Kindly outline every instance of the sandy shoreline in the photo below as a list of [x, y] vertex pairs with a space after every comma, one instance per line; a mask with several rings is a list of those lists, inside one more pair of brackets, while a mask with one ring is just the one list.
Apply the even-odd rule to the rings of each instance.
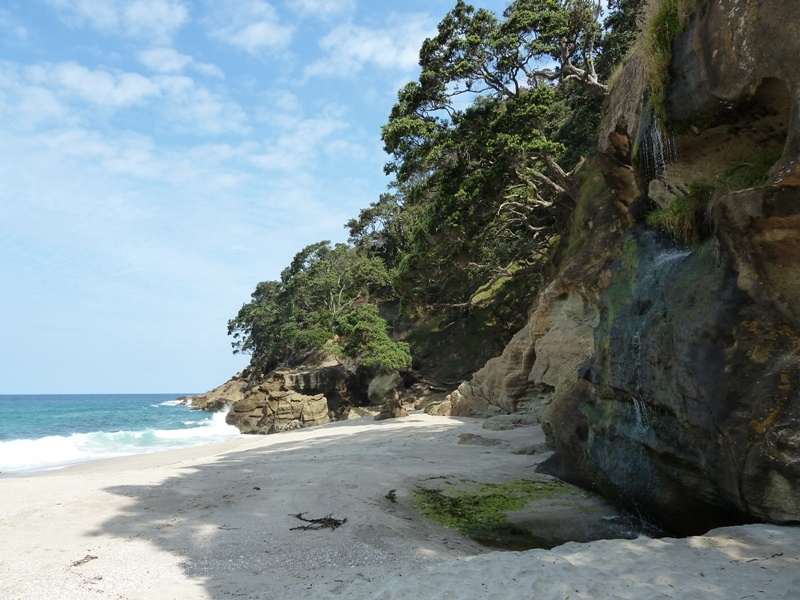
[[[800, 528], [762, 525], [714, 530], [705, 536], [680, 540], [620, 540], [565, 545], [550, 551], [492, 552], [416, 515], [409, 505], [411, 488], [424, 480], [448, 476], [486, 482], [499, 482], [529, 477], [541, 456], [512, 454], [512, 450], [541, 442], [541, 431], [532, 427], [498, 432], [481, 430], [481, 421], [414, 415], [407, 419], [378, 422], [360, 419], [272, 436], [247, 437], [205, 446], [82, 464], [58, 471], [24, 477], [0, 477], [0, 599], [137, 598], [215, 599], [220, 598], [572, 598], [800, 598]], [[295, 513], [348, 519], [346, 524], [336, 530], [296, 531]], [[458, 437], [468, 432], [501, 441], [496, 446], [458, 445]], [[397, 504], [386, 499], [388, 491], [396, 490]]]

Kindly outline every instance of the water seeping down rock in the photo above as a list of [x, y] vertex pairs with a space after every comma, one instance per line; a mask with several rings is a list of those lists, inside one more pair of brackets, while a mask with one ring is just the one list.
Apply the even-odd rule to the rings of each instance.
[[[643, 57], [630, 56], [605, 108], [597, 161], [587, 161], [570, 244], [559, 273], [534, 306], [528, 324], [502, 353], [458, 389], [461, 398], [481, 398], [510, 412], [547, 394], [538, 410], [555, 453], [545, 466], [546, 471], [599, 492], [677, 534], [697, 533], [719, 525], [750, 521], [800, 523], [800, 74], [795, 65], [800, 52], [800, 3], [792, 1], [711, 0], [674, 43], [669, 118], [677, 151], [662, 173], [647, 173], [633, 152], [648, 99]], [[657, 199], [663, 207], [686, 193], [692, 184], [714, 185], [722, 174], [754, 162], [755, 155], [775, 155], [766, 181], [731, 190], [712, 200], [710, 232], [698, 247], [681, 247], [644, 224], [646, 214], [656, 206], [654, 190], [670, 190]]]

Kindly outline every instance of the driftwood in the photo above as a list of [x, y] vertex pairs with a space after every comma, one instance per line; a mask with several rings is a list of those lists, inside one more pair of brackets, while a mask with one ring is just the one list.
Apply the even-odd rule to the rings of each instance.
[[98, 558], [97, 556], [90, 555], [86, 555], [84, 558], [79, 560], [72, 563], [71, 567], [76, 567], [81, 566], [89, 562]]
[[290, 529], [291, 531], [300, 530], [308, 531], [309, 530], [317, 530], [327, 528], [334, 530], [347, 522], [346, 518], [340, 520], [332, 517], [332, 513], [322, 518], [305, 518], [304, 513], [292, 514], [295, 518], [310, 524], [308, 525], [302, 525]]

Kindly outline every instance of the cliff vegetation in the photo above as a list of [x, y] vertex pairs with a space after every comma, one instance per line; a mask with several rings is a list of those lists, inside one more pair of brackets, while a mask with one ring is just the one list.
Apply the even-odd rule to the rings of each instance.
[[602, 103], [609, 91], [605, 79], [633, 41], [642, 0], [613, 1], [604, 20], [598, 2], [590, 0], [516, 0], [500, 16], [458, 0], [438, 25], [438, 34], [422, 44], [419, 79], [402, 87], [381, 134], [389, 160], [384, 170], [395, 177], [388, 191], [347, 223], [350, 244], [319, 242], [300, 251], [278, 280], [259, 283], [250, 300], [228, 324], [234, 351], [251, 354], [253, 370], [263, 376], [279, 366], [299, 365], [320, 350], [348, 358], [371, 371], [406, 369], [412, 365], [436, 381], [460, 381], [501, 350], [524, 321], [527, 310], [543, 281], [550, 275], [578, 199], [574, 176], [595, 146]]
[[[458, 0], [420, 50], [421, 76], [403, 87], [382, 131], [392, 183], [388, 191], [347, 223], [351, 241], [333, 247], [325, 241], [302, 250], [278, 282], [263, 282], [229, 326], [236, 350], [253, 354], [251, 382], [267, 378], [269, 402], [253, 399], [241, 412], [258, 431], [277, 430], [265, 415], [285, 411], [301, 424], [324, 422], [324, 405], [307, 414], [283, 404], [290, 382], [305, 381], [303, 393], [325, 395], [332, 416], [350, 401], [386, 405], [388, 417], [402, 414], [402, 403], [422, 382], [428, 385], [420, 406], [440, 414], [489, 416], [512, 412], [496, 423], [541, 422], [554, 453], [542, 469], [600, 494], [673, 533], [694, 534], [715, 526], [752, 521], [800, 523], [800, 79], [793, 60], [800, 55], [800, 5], [794, 0], [611, 0], [605, 15], [595, 0], [515, 0], [500, 16]], [[322, 353], [351, 360], [346, 380], [285, 371]]]

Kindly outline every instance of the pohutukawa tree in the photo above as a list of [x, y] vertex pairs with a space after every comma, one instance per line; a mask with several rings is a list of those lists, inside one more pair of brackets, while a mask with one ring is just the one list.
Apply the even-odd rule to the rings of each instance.
[[[364, 366], [400, 368], [411, 363], [407, 345], [391, 341], [376, 305], [381, 300], [400, 298], [401, 311], [409, 305], [424, 309], [426, 305], [471, 306], [473, 299], [491, 294], [498, 281], [541, 271], [575, 206], [574, 169], [595, 144], [601, 103], [608, 90], [604, 80], [634, 40], [638, 16], [646, 0], [608, 0], [609, 14], [601, 28], [599, 0], [515, 0], [500, 17], [459, 0], [440, 23], [436, 37], [426, 40], [420, 52], [420, 79], [403, 86], [381, 135], [390, 159], [384, 170], [395, 177], [389, 192], [348, 222], [351, 245], [320, 242], [300, 251], [278, 281], [262, 282], [228, 326], [235, 351], [253, 354], [253, 364], [263, 370], [297, 360], [323, 345], [359, 359]], [[494, 316], [500, 322], [515, 311], [504, 308]], [[507, 298], [517, 297], [512, 289], [505, 292]]]
[[[411, 359], [407, 346], [391, 341], [388, 336], [386, 323], [369, 302], [370, 296], [388, 284], [388, 274], [381, 259], [346, 244], [331, 245], [327, 240], [306, 247], [296, 254], [290, 266], [283, 270], [280, 281], [269, 281], [258, 284], [250, 302], [242, 306], [237, 316], [228, 322], [228, 332], [233, 338], [234, 352], [251, 354], [253, 367], [265, 372], [280, 364], [300, 361], [312, 352], [330, 344], [330, 350], [361, 360], [368, 367], [404, 368], [410, 364]], [[333, 340], [339, 335], [338, 343]]]
[[[395, 176], [393, 204], [402, 208], [391, 215], [405, 223], [382, 231], [404, 239], [382, 239], [383, 244], [402, 248], [403, 260], [397, 266], [400, 280], [416, 293], [447, 302], [462, 302], [490, 277], [526, 274], [558, 237], [574, 205], [573, 173], [576, 163], [564, 164], [570, 153], [561, 130], [570, 118], [569, 101], [577, 93], [588, 93], [595, 103], [609, 92], [599, 79], [595, 66], [602, 29], [598, 20], [601, 12], [598, 0], [518, 0], [509, 5], [502, 17], [459, 0], [438, 26], [438, 35], [425, 41], [420, 52], [421, 77], [402, 88], [382, 133], [386, 150], [392, 157], [385, 170]], [[375, 243], [370, 215], [385, 217], [386, 197], [349, 223], [352, 239], [357, 243]]]

